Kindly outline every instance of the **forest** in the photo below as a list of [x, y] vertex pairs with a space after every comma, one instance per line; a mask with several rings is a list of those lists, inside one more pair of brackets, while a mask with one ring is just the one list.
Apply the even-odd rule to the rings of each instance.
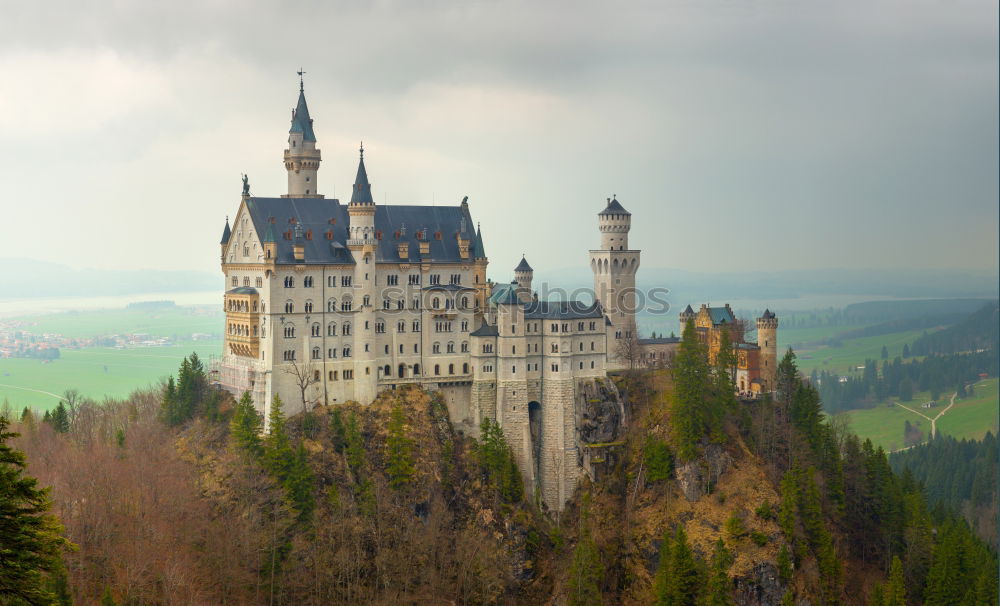
[[484, 420], [478, 441], [454, 432], [440, 396], [414, 385], [383, 393], [369, 405], [350, 403], [288, 416], [275, 400], [266, 435], [253, 401], [212, 390], [195, 355], [160, 389], [105, 402], [75, 401], [44, 420], [26, 410], [0, 427], [0, 545], [17, 545], [16, 557], [0, 559], [0, 604], [326, 604], [337, 603], [574, 604], [873, 604], [878, 606], [996, 603], [996, 554], [948, 506], [931, 506], [915, 472], [896, 474], [884, 452], [825, 420], [819, 392], [799, 374], [792, 351], [782, 359], [775, 396], [744, 405], [733, 398], [732, 347], [724, 343], [714, 366], [689, 325], [673, 370], [635, 370], [615, 377], [629, 404], [629, 424], [604, 475], [583, 479], [566, 511], [547, 512], [529, 496], [499, 427]]

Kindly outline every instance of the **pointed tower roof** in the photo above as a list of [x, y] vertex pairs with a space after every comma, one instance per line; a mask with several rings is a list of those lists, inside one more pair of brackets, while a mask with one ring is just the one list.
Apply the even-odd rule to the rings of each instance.
[[360, 150], [360, 157], [359, 164], [350, 202], [364, 204], [374, 204], [371, 192], [371, 186], [369, 183], [363, 156], [364, 151], [362, 142]]
[[271, 242], [275, 242], [275, 238], [273, 228], [273, 223], [268, 222], [266, 231], [263, 240], [266, 243]]
[[231, 231], [227, 215], [225, 225], [220, 244], [224, 245], [228, 243], [231, 235]]
[[486, 258], [484, 246], [481, 232], [481, 228], [479, 224], [477, 224], [476, 236], [475, 243], [475, 258]]
[[690, 304], [689, 303], [683, 313], [686, 314], [694, 314], [694, 312]]
[[313, 129], [313, 121], [310, 116], [306, 101], [304, 94], [304, 86], [300, 76], [300, 93], [298, 99], [297, 105], [293, 113], [291, 124], [290, 133], [302, 132], [304, 141], [316, 143], [316, 138]]
[[522, 254], [522, 259], [518, 265], [515, 269], [515, 272], [533, 272], [531, 267], [526, 260], [526, 259]]
[[765, 311], [762, 316], [763, 319], [773, 319], [777, 316], [776, 315], [768, 309], [765, 309]]
[[608, 201], [606, 208], [601, 211], [598, 215], [625, 215], [630, 216], [630, 214], [617, 200], [615, 195], [613, 198]]

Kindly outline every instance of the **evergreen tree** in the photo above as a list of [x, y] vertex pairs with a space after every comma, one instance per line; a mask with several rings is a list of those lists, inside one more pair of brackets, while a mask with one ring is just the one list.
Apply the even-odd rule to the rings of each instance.
[[782, 544], [777, 557], [777, 565], [779, 576], [782, 582], [787, 584], [791, 579], [793, 572], [793, 568], [791, 559], [787, 544]]
[[898, 556], [893, 556], [888, 582], [884, 585], [882, 602], [883, 606], [906, 606], [906, 586], [903, 571], [902, 562]]
[[600, 606], [603, 602], [601, 591], [601, 584], [604, 574], [604, 570], [599, 551], [590, 531], [587, 511], [589, 503], [589, 495], [585, 495], [580, 516], [580, 535], [573, 552], [573, 557], [569, 573], [569, 603], [573, 606]]
[[889, 353], [887, 348], [884, 344], [881, 349], [881, 351], [880, 356], [882, 360], [887, 360], [889, 356]]
[[650, 482], [660, 482], [668, 480], [672, 476], [674, 468], [674, 460], [673, 455], [668, 446], [665, 442], [650, 435], [647, 437], [643, 453], [646, 472], [646, 479]]
[[259, 457], [262, 452], [262, 443], [260, 435], [262, 431], [262, 420], [254, 405], [249, 392], [244, 392], [240, 399], [236, 404], [230, 426], [230, 436], [235, 445], [255, 458]]
[[50, 424], [56, 432], [63, 433], [69, 432], [70, 428], [70, 421], [68, 413], [64, 404], [61, 400], [53, 411], [50, 420]]
[[671, 578], [670, 579], [671, 563], [671, 548], [672, 538], [669, 534], [665, 533], [663, 537], [659, 551], [659, 557], [657, 569], [654, 577], [653, 588], [655, 599], [656, 606], [664, 606], [668, 603]]
[[912, 380], [908, 377], [900, 382], [898, 390], [899, 394], [899, 399], [904, 402], [908, 402], [912, 401], [914, 388]]
[[58, 592], [49, 588], [43, 573], [56, 575], [62, 571], [61, 552], [65, 549], [74, 547], [63, 536], [63, 527], [56, 517], [48, 513], [51, 503], [47, 489], [38, 488], [36, 479], [25, 474], [26, 462], [24, 454], [8, 445], [7, 441], [19, 435], [7, 431], [8, 419], [0, 416], [0, 604], [46, 604], [56, 602]]
[[698, 565], [688, 543], [683, 526], [678, 527], [671, 550], [670, 568], [666, 606], [681, 606], [695, 603], [702, 581]]
[[910, 349], [908, 344], [904, 344], [902, 352], [902, 358], [907, 359], [905, 358], [909, 358], [911, 354]]
[[693, 321], [688, 321], [684, 329], [681, 343], [674, 361], [674, 391], [671, 412], [671, 423], [678, 456], [684, 462], [696, 457], [698, 453], [698, 444], [703, 437], [720, 433], [721, 427], [712, 426], [716, 417], [706, 399], [710, 391], [710, 373], [706, 354], [699, 340]]
[[268, 433], [263, 442], [263, 462], [265, 467], [280, 483], [284, 483], [289, 473], [292, 462], [294, 451], [287, 431], [285, 418], [283, 412], [283, 403], [277, 394], [273, 397], [268, 419]]
[[409, 484], [412, 480], [415, 473], [414, 463], [412, 454], [413, 442], [408, 434], [405, 415], [401, 405], [397, 403], [392, 409], [388, 426], [387, 448], [388, 454], [387, 473], [391, 487], [399, 489]]
[[708, 580], [705, 589], [705, 594], [701, 603], [705, 606], [731, 606], [733, 602], [731, 595], [731, 588], [732, 584], [728, 575], [728, 571], [733, 561], [732, 557], [721, 538], [716, 542], [712, 557]]

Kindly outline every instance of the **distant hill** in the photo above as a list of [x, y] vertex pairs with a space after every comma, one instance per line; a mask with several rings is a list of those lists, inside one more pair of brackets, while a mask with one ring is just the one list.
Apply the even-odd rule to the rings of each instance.
[[0, 264], [4, 269], [4, 277], [0, 287], [0, 299], [10, 299], [69, 296], [108, 296], [168, 292], [192, 292], [219, 289], [221, 284], [219, 276], [207, 272], [189, 271], [75, 269], [64, 265], [37, 260], [18, 258], [0, 259]]
[[[720, 301], [734, 299], [784, 299], [815, 295], [863, 295], [908, 298], [996, 298], [998, 291], [998, 273], [992, 270], [894, 269], [827, 269], [805, 270], [718, 272], [695, 272], [679, 269], [642, 266], [637, 275], [638, 288], [661, 286], [668, 288], [680, 300], [703, 301]], [[585, 267], [559, 270], [535, 270], [535, 280], [563, 288], [592, 287], [592, 273]], [[496, 280], [512, 280], [512, 275], [494, 275], [491, 267], [491, 277]]]

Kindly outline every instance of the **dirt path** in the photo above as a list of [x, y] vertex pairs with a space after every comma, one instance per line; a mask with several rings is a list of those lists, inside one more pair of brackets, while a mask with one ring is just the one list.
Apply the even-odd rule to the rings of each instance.
[[897, 405], [904, 409], [920, 416], [930, 421], [931, 423], [931, 427], [930, 438], [934, 438], [936, 435], [936, 421], [947, 412], [950, 408], [954, 406], [955, 400], [957, 396], [957, 392], [954, 392], [950, 397], [950, 401], [949, 405], [934, 417], [932, 418], [898, 402], [893, 402]]
[[50, 396], [54, 397], [58, 400], [63, 400], [62, 396], [47, 391], [36, 389], [30, 388], [7, 384], [0, 383], [0, 387], [5, 387], [27, 391], [39, 393]]

